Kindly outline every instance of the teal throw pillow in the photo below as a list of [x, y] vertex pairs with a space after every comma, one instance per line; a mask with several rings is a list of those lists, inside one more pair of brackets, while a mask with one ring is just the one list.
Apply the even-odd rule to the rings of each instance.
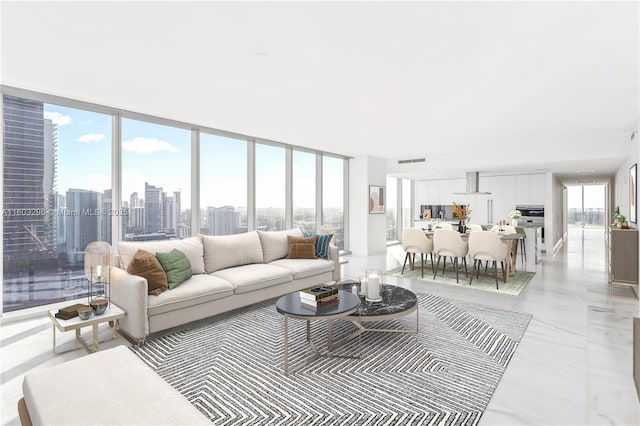
[[176, 249], [174, 249], [167, 253], [156, 253], [156, 257], [162, 266], [166, 274], [168, 282], [168, 288], [173, 289], [188, 279], [192, 276], [192, 270], [190, 262], [184, 253]]
[[[318, 234], [316, 242], [316, 256], [325, 259], [329, 259], [329, 247], [331, 239], [333, 236], [333, 234]], [[305, 232], [303, 237], [308, 237], [316, 235], [315, 233], [311, 232]]]

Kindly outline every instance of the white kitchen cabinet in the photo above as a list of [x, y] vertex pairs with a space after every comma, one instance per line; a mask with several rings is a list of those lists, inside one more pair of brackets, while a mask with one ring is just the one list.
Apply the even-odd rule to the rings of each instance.
[[511, 175], [505, 176], [494, 176], [492, 182], [491, 188], [493, 203], [493, 211], [492, 220], [495, 223], [501, 220], [509, 220], [508, 213], [514, 210], [516, 205], [515, 192], [515, 176]]
[[466, 192], [466, 179], [444, 179], [439, 181], [439, 196], [437, 204], [442, 205], [451, 205], [455, 201], [456, 203], [463, 204], [465, 200], [463, 192]]
[[414, 185], [414, 190], [416, 202], [418, 209], [421, 204], [435, 205], [440, 204], [440, 188], [439, 181], [435, 180], [431, 180], [427, 181], [416, 181]]
[[529, 196], [529, 200], [528, 205], [545, 205], [545, 174], [530, 174]]
[[530, 205], [530, 177], [529, 173], [524, 175], [515, 175], [515, 205]]

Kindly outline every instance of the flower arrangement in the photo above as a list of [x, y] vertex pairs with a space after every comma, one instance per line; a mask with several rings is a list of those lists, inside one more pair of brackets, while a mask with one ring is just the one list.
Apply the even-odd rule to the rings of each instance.
[[460, 220], [467, 219], [469, 216], [472, 210], [470, 209], [470, 205], [466, 205], [466, 206], [458, 204], [455, 202], [453, 202], [454, 207], [453, 211], [456, 217]]
[[522, 215], [521, 211], [517, 210], [513, 210], [515, 211], [512, 211], [508, 214], [509, 218], [514, 219], [519, 219]]

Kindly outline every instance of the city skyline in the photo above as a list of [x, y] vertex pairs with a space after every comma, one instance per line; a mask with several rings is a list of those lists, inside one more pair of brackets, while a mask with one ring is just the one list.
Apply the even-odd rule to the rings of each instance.
[[[144, 182], [152, 182], [169, 193], [180, 192], [182, 196], [182, 204], [186, 209], [191, 203], [190, 182], [191, 150], [191, 135], [189, 130], [123, 118], [122, 123], [122, 202], [127, 201], [131, 193], [144, 193]], [[57, 192], [62, 195], [69, 189], [85, 189], [102, 192], [111, 188], [111, 116], [102, 114], [45, 103], [43, 116], [57, 126], [58, 158]], [[237, 173], [238, 165], [227, 159], [237, 157], [238, 146], [246, 150], [246, 142], [209, 134], [201, 134], [201, 150], [207, 149], [207, 144], [212, 144], [215, 156], [201, 155], [201, 173], [203, 182], [209, 182], [209, 162], [215, 165], [215, 175], [225, 177], [224, 184], [211, 187], [201, 186], [200, 198], [202, 207], [218, 207], [229, 205], [236, 207], [246, 207], [246, 165], [243, 173]], [[256, 205], [264, 207], [284, 207], [284, 149], [270, 150], [271, 146], [258, 144], [256, 150], [262, 149], [261, 165], [257, 166], [256, 177], [264, 188], [278, 188], [256, 193]], [[293, 162], [293, 172], [300, 188], [308, 188], [315, 186], [315, 168]], [[315, 206], [315, 195], [309, 191], [296, 191], [294, 203], [299, 207], [310, 208]], [[325, 173], [325, 185], [332, 187], [342, 187], [342, 164], [339, 168]], [[323, 201], [326, 206], [338, 207], [343, 204], [341, 192], [325, 191]], [[336, 168], [328, 160], [324, 169]], [[216, 162], [216, 156], [226, 160]]]

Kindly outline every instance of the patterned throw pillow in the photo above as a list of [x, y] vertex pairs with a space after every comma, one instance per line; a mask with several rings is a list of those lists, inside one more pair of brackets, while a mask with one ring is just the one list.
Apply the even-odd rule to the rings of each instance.
[[192, 270], [190, 262], [184, 253], [176, 249], [174, 249], [167, 253], [156, 253], [157, 258], [165, 272], [167, 277], [169, 289], [173, 289], [188, 279], [192, 276]]
[[157, 295], [166, 290], [168, 286], [168, 281], [164, 269], [154, 254], [144, 250], [138, 250], [127, 267], [127, 272], [133, 275], [140, 276], [148, 280], [148, 294]]
[[[319, 234], [317, 236], [316, 245], [315, 249], [317, 257], [325, 259], [329, 259], [329, 248], [330, 242], [334, 234]], [[303, 236], [307, 237], [313, 236], [317, 234], [311, 232], [305, 232]]]
[[289, 245], [288, 259], [313, 259], [317, 258], [315, 254], [316, 241], [317, 237], [316, 236], [306, 237], [299, 237], [287, 236]]

